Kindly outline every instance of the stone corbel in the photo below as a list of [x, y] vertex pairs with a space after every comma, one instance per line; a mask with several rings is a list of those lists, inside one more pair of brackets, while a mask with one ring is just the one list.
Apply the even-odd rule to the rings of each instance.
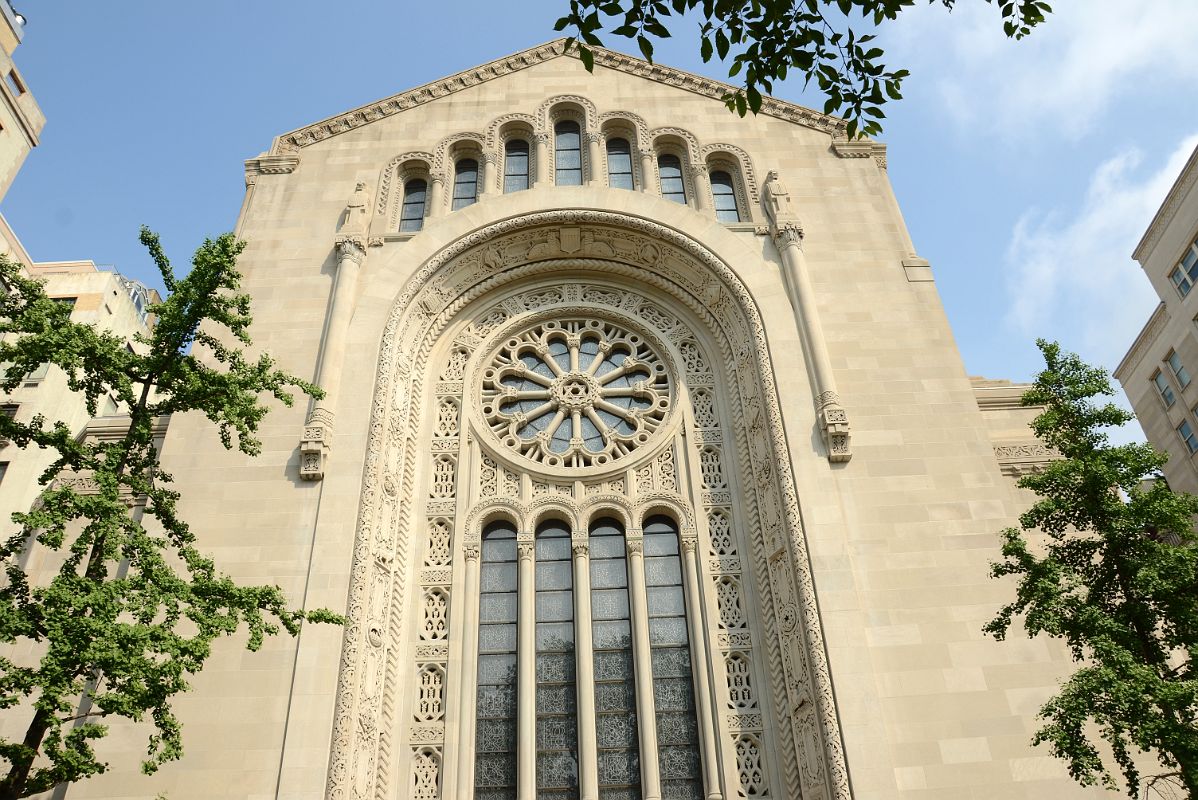
[[300, 157], [294, 154], [278, 155], [269, 155], [263, 154], [256, 158], [245, 160], [245, 182], [247, 186], [254, 185], [259, 175], [288, 174], [294, 171], [299, 165]]

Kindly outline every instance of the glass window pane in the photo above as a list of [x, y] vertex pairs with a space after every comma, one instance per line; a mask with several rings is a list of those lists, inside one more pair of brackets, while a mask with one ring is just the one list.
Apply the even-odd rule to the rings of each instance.
[[607, 145], [609, 185], [613, 188], [634, 189], [631, 149], [628, 140], [621, 138], [608, 139]]
[[739, 222], [740, 218], [736, 200], [733, 181], [731, 175], [724, 171], [713, 171], [710, 175], [714, 203], [717, 219], [723, 222]]
[[405, 183], [404, 190], [404, 196], [401, 210], [400, 225], [400, 232], [413, 232], [421, 230], [425, 211], [426, 192], [427, 184], [423, 179], [413, 179]]
[[524, 190], [529, 188], [529, 145], [527, 141], [520, 139], [511, 139], [505, 145], [504, 188], [505, 193]]
[[[517, 631], [514, 622], [516, 618], [515, 529], [505, 521], [489, 525], [484, 532], [481, 551], [480, 609], [478, 675], [476, 699], [475, 770], [475, 798], [514, 798], [516, 785]], [[490, 619], [505, 620], [504, 624], [484, 624]]]
[[456, 167], [452, 204], [452, 210], [460, 209], [476, 202], [477, 198], [478, 172], [478, 162], [473, 159], [463, 159], [457, 162]]
[[672, 154], [661, 154], [658, 159], [658, 167], [661, 184], [662, 196], [666, 199], [683, 204], [687, 202], [682, 175], [681, 162], [679, 158]]

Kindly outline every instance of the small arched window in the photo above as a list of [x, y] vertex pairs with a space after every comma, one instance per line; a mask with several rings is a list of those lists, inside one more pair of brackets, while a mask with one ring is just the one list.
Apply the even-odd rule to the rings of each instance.
[[741, 222], [732, 176], [727, 171], [715, 170], [710, 173], [710, 180], [716, 216], [719, 221], [727, 223]]
[[478, 184], [478, 162], [474, 159], [467, 158], [457, 161], [455, 167], [455, 176], [451, 210], [457, 210], [477, 202]]
[[427, 190], [427, 182], [423, 179], [410, 179], [404, 185], [404, 193], [399, 226], [400, 232], [416, 232], [421, 230], [425, 214]]
[[579, 124], [572, 120], [563, 120], [555, 125], [555, 181], [557, 185], [582, 185], [581, 141]]
[[513, 139], [506, 142], [505, 147], [504, 174], [504, 193], [514, 192], [529, 189], [529, 145], [527, 141], [522, 139]]
[[613, 188], [634, 189], [634, 183], [631, 150], [629, 140], [622, 138], [614, 138], [607, 141], [607, 153], [609, 186]]
[[661, 191], [663, 198], [685, 205], [687, 200], [682, 173], [681, 160], [674, 154], [663, 154], [658, 157], [658, 167], [661, 186]]

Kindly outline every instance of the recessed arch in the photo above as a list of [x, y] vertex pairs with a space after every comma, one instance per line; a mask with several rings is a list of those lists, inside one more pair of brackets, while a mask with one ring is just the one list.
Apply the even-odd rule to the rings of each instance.
[[[364, 633], [388, 622], [393, 607], [364, 602], [370, 586], [388, 585], [390, 597], [405, 597], [407, 574], [375, 556], [380, 547], [394, 546], [383, 522], [408, 489], [389, 494], [378, 489], [387, 482], [406, 487], [402, 465], [419, 459], [407, 437], [415, 401], [426, 391], [428, 355], [447, 327], [476, 300], [516, 282], [561, 272], [601, 274], [639, 282], [703, 322], [722, 380], [740, 374], [741, 381], [727, 380], [737, 433], [735, 449], [751, 492], [754, 561], [761, 586], [762, 613], [769, 617], [767, 647], [773, 695], [785, 699], [777, 720], [783, 772], [813, 796], [848, 797], [848, 783], [798, 504], [784, 440], [764, 327], [751, 295], [730, 267], [705, 247], [680, 232], [643, 219], [608, 212], [563, 210], [498, 221], [450, 244], [424, 264], [399, 292], [383, 334], [350, 591], [351, 618], [345, 633], [343, 660], [348, 666], [339, 685], [336, 724], [346, 735], [335, 739], [330, 768], [330, 795], [345, 786], [345, 776], [360, 767], [358, 755], [380, 746], [372, 731], [393, 725], [371, 687], [363, 687], [358, 676], [368, 674], [373, 660], [392, 658], [389, 641], [375, 646]], [[562, 250], [564, 228], [580, 229], [580, 247], [571, 254]], [[388, 778], [368, 770], [370, 785]], [[365, 715], [374, 726], [354, 724]], [[560, 302], [583, 302], [571, 295]]]

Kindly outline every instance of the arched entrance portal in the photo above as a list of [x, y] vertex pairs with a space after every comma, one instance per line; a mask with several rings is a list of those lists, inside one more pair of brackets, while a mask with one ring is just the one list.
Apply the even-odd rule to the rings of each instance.
[[329, 797], [528, 797], [577, 784], [586, 798], [598, 787], [645, 797], [849, 797], [847, 778], [794, 484], [787, 458], [764, 328], [750, 295], [731, 270], [701, 245], [655, 223], [601, 211], [558, 211], [499, 222], [454, 243], [424, 265], [397, 298], [383, 336], [356, 542], [329, 776]]

